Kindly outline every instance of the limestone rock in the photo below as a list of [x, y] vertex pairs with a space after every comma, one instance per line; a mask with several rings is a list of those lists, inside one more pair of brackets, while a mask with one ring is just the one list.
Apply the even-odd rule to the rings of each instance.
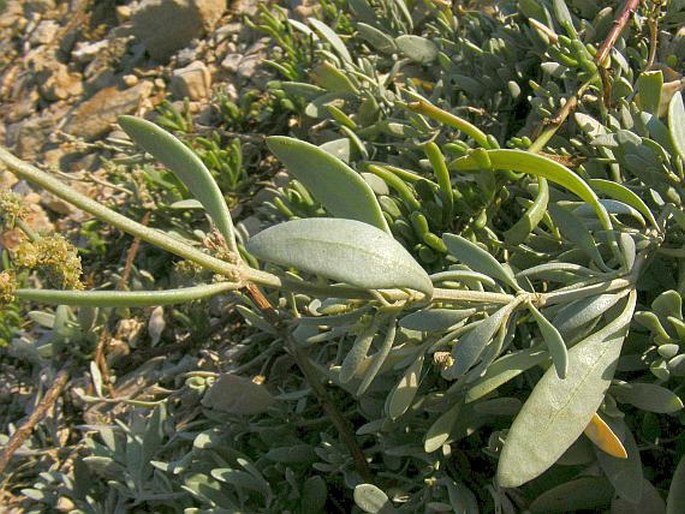
[[54, 63], [54, 68], [49, 70], [44, 71], [39, 74], [41, 81], [39, 87], [40, 92], [43, 98], [49, 101], [65, 100], [70, 97], [79, 96], [83, 93], [82, 77], [77, 73], [70, 72], [65, 64], [58, 63]]
[[208, 97], [210, 93], [211, 81], [211, 75], [206, 65], [200, 61], [195, 61], [186, 67], [174, 70], [172, 74], [171, 85], [171, 90], [175, 97], [181, 99], [187, 97], [191, 100], [200, 100]]
[[213, 29], [214, 26], [226, 9], [226, 0], [143, 0], [138, 10], [132, 15], [133, 33], [144, 45], [151, 57], [162, 62], [166, 61], [178, 50], [186, 46], [192, 40]]
[[77, 107], [70, 116], [64, 128], [65, 131], [75, 136], [90, 140], [97, 138], [109, 132], [112, 124], [116, 123], [118, 115], [135, 113], [141, 101], [148, 97], [153, 87], [152, 81], [143, 81], [132, 87], [124, 90], [120, 90], [114, 86], [109, 87], [100, 91]]

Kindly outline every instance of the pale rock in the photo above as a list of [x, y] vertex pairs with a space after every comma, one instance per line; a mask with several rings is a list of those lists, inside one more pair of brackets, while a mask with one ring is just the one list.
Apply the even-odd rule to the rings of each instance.
[[221, 68], [230, 73], [237, 73], [240, 63], [243, 59], [243, 55], [236, 53], [230, 53], [222, 60], [221, 64]]
[[209, 97], [211, 90], [211, 75], [206, 65], [201, 61], [195, 61], [183, 68], [177, 69], [172, 72], [170, 88], [175, 97], [180, 98], [188, 97], [192, 101], [200, 100]]
[[108, 47], [111, 42], [107, 39], [95, 42], [80, 42], [76, 44], [76, 48], [72, 50], [71, 55], [73, 60], [79, 63], [84, 63], [92, 61], [96, 57], [99, 52]]
[[132, 87], [136, 85], [139, 81], [138, 77], [135, 75], [131, 74], [127, 74], [122, 77], [122, 80], [124, 84], [128, 87]]
[[143, 0], [138, 9], [131, 17], [133, 25], [133, 33], [144, 45], [151, 57], [159, 61], [166, 61], [178, 50], [188, 45], [192, 40], [201, 36], [205, 33], [211, 31], [226, 9], [226, 0]]
[[39, 153], [58, 123], [62, 113], [55, 114], [45, 109], [40, 115], [29, 117], [19, 122], [11, 124], [7, 127], [6, 140], [7, 146], [13, 147], [18, 157], [24, 160], [31, 161], [35, 160]]
[[59, 32], [60, 26], [55, 20], [43, 20], [37, 25], [35, 30], [31, 34], [28, 41], [34, 46], [50, 44], [55, 38]]
[[112, 125], [117, 122], [117, 116], [124, 114], [131, 114], [135, 112], [140, 104], [152, 92], [153, 84], [149, 81], [143, 81], [132, 87], [124, 90], [120, 90], [114, 86], [103, 89], [81, 104], [71, 113], [64, 127], [64, 131], [87, 140], [91, 140], [101, 136], [110, 131]]

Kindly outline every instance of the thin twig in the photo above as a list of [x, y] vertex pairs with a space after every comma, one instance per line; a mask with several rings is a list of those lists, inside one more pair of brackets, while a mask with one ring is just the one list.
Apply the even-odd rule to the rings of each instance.
[[374, 483], [373, 475], [362, 451], [357, 442], [348, 422], [336, 407], [320, 380], [316, 371], [305, 351], [299, 346], [290, 333], [283, 325], [281, 318], [269, 301], [255, 284], [248, 283], [246, 288], [251, 298], [270, 324], [277, 330], [286, 343], [287, 347], [322, 406], [324, 410], [338, 431], [341, 438], [351, 455], [357, 471], [365, 482]]
[[36, 407], [24, 424], [12, 435], [0, 456], [0, 475], [4, 472], [11, 459], [14, 454], [28, 438], [37, 424], [42, 420], [46, 413], [52, 406], [61, 394], [69, 379], [70, 373], [71, 362], [68, 362], [58, 373], [45, 396]]

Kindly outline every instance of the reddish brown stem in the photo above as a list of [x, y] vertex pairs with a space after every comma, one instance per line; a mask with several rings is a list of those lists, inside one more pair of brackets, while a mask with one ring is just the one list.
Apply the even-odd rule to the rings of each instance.
[[595, 57], [595, 61], [600, 67], [602, 64], [615, 44], [620, 34], [626, 25], [630, 17], [635, 11], [639, 3], [639, 0], [627, 0], [622, 10], [611, 29], [611, 30], [599, 49]]
[[326, 413], [337, 430], [341, 438], [351, 455], [357, 471], [365, 482], [370, 483], [374, 482], [372, 473], [364, 455], [356, 440], [353, 432], [347, 421], [334, 404], [328, 393], [319, 379], [318, 375], [307, 354], [294, 340], [288, 330], [284, 328], [281, 318], [269, 301], [255, 284], [248, 283], [246, 288], [251, 298], [270, 324], [276, 328], [285, 341], [288, 349], [302, 372], [307, 382], [314, 392]]
[[70, 375], [69, 370], [71, 363], [67, 363], [58, 373], [46, 394], [26, 421], [11, 437], [0, 455], [0, 475], [4, 472], [14, 454], [28, 438], [37, 424], [42, 420], [46, 413], [52, 406], [61, 394], [68, 381]]

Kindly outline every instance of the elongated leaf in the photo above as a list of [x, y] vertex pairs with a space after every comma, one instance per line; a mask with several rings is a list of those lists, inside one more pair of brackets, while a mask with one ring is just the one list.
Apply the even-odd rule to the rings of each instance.
[[404, 328], [420, 331], [443, 331], [462, 321], [475, 313], [477, 309], [446, 309], [437, 308], [433, 309], [427, 309], [414, 312], [400, 319], [399, 325]]
[[357, 27], [360, 37], [369, 42], [377, 51], [384, 53], [397, 53], [397, 46], [394, 40], [386, 34], [373, 26], [363, 23], [358, 23]]
[[442, 238], [446, 245], [449, 252], [459, 260], [473, 270], [497, 279], [509, 285], [518, 291], [520, 288], [511, 270], [503, 266], [490, 254], [475, 244], [460, 236], [452, 234], [445, 233]]
[[339, 56], [345, 61], [352, 63], [352, 58], [344, 43], [340, 38], [331, 28], [321, 21], [311, 17], [307, 21], [312, 25], [319, 34], [321, 36], [328, 42]]
[[617, 400], [624, 403], [629, 403], [640, 409], [650, 412], [661, 413], [673, 413], [683, 409], [683, 402], [675, 393], [664, 387], [653, 384], [646, 383], [632, 382], [612, 387], [612, 393]]
[[520, 219], [509, 229], [504, 233], [507, 244], [517, 246], [527, 239], [530, 234], [539, 224], [547, 211], [549, 200], [549, 188], [546, 178], [538, 177], [539, 190], [533, 202]]
[[626, 459], [628, 456], [627, 452], [621, 441], [611, 428], [596, 412], [584, 430], [584, 434], [592, 441], [594, 445], [608, 455], [620, 459]]
[[685, 162], [685, 107], [683, 101], [682, 93], [675, 93], [669, 103], [668, 116], [668, 123], [669, 133], [673, 146], [681, 159]]
[[405, 34], [396, 38], [395, 42], [398, 48], [410, 59], [421, 64], [428, 64], [432, 62], [436, 59], [438, 52], [438, 48], [432, 41], [420, 36], [409, 34]]
[[462, 375], [477, 362], [483, 351], [495, 334], [507, 321], [511, 313], [517, 304], [512, 302], [497, 311], [482, 321], [474, 328], [458, 339], [452, 351], [452, 356], [455, 362], [448, 369], [444, 370], [442, 374], [445, 379], [454, 379]]
[[550, 204], [548, 209], [560, 232], [576, 247], [586, 254], [589, 258], [606, 271], [609, 271], [597, 247], [597, 244], [589, 231], [575, 215], [554, 204]]
[[639, 102], [641, 109], [655, 115], [658, 115], [661, 98], [664, 79], [662, 71], [659, 70], [655, 71], [649, 71], [641, 73], [636, 82], [639, 95]]
[[549, 352], [551, 356], [558, 376], [563, 379], [566, 375], [568, 371], [568, 351], [565, 343], [559, 331], [536, 309], [534, 305], [529, 304], [528, 307], [534, 318], [540, 330]]
[[373, 356], [365, 374], [357, 390], [356, 395], [360, 396], [364, 394], [381, 368], [392, 348], [396, 334], [396, 317], [393, 316], [390, 321], [383, 341], [377, 353]]
[[431, 426], [427, 432], [424, 439], [424, 449], [426, 453], [431, 453], [441, 448], [450, 437], [450, 433], [456, 422], [461, 408], [461, 403], [457, 403], [438, 418]]
[[355, 340], [351, 349], [345, 357], [342, 364], [339, 376], [339, 380], [343, 383], [349, 382], [357, 373], [362, 363], [366, 358], [374, 337], [377, 334], [379, 317], [375, 317], [370, 325], [359, 333]]
[[315, 145], [284, 136], [274, 136], [267, 138], [267, 146], [286, 166], [291, 174], [301, 181], [324, 206], [328, 211], [336, 217], [354, 219], [370, 224], [390, 233], [388, 226], [379, 204], [370, 187], [357, 172], [335, 157]]
[[602, 451], [597, 451], [597, 457], [601, 467], [607, 477], [614, 487], [617, 494], [621, 497], [634, 503], [638, 503], [642, 496], [643, 470], [638, 446], [630, 430], [622, 420], [611, 421], [612, 426], [623, 434], [622, 438], [624, 443], [627, 454], [627, 458], [619, 458], [613, 457]]
[[643, 479], [641, 486], [642, 491], [641, 500], [637, 503], [633, 503], [620, 497], [615, 497], [611, 505], [611, 514], [666, 514], [666, 504], [659, 491], [647, 480]]
[[[597, 196], [584, 180], [568, 168], [557, 162], [543, 156], [520, 150], [497, 149], [486, 151], [492, 167], [498, 170], [511, 170], [530, 174], [537, 177], [542, 177], [571, 191], [592, 206], [605, 229], [611, 230], [612, 226], [611, 221], [606, 211], [600, 203]], [[457, 170], [476, 170], [481, 169], [481, 163], [474, 156], [469, 154], [454, 161], [450, 164], [450, 168]]]
[[667, 499], [667, 514], [680, 514], [685, 511], [685, 455], [680, 460], [673, 475]]
[[588, 477], [579, 478], [559, 485], [546, 491], [533, 501], [529, 508], [531, 513], [541, 513], [548, 514], [552, 513], [575, 512], [585, 510], [590, 510], [596, 512], [602, 512], [601, 507], [608, 506], [613, 496], [614, 491], [612, 485], [603, 477]]
[[206, 393], [201, 401], [203, 406], [236, 415], [252, 415], [264, 412], [276, 401], [263, 384], [258, 384], [247, 378], [232, 374], [223, 374]]
[[466, 397], [466, 402], [471, 402], [488, 394], [525, 371], [546, 361], [549, 359], [549, 353], [540, 347], [535, 348], [529, 348], [505, 355], [499, 358], [488, 367], [484, 375], [477, 380], [468, 391]]
[[600, 316], [618, 302], [622, 294], [602, 294], [594, 297], [587, 297], [568, 304], [559, 310], [553, 321], [554, 326], [562, 333], [568, 333], [590, 322]]
[[266, 261], [297, 268], [310, 273], [314, 273], [365, 289], [410, 288], [432, 296], [433, 287], [429, 277], [423, 269], [397, 241], [381, 230], [365, 223], [348, 219], [311, 218], [291, 221], [273, 226], [254, 236], [247, 244], [248, 251], [257, 257]]
[[588, 183], [594, 190], [626, 204], [632, 207], [644, 215], [647, 220], [655, 227], [657, 227], [656, 219], [649, 208], [639, 196], [631, 190], [619, 183], [612, 181], [601, 179], [590, 179]]
[[232, 219], [224, 198], [218, 186], [207, 168], [199, 157], [175, 137], [158, 126], [146, 120], [122, 114], [118, 119], [120, 125], [134, 141], [168, 168], [183, 182], [197, 200], [200, 201], [233, 252], [237, 254], [237, 250]]
[[502, 487], [517, 487], [533, 479], [548, 469], [581, 434], [601, 403], [612, 379], [620, 352], [636, 303], [636, 292], [631, 291], [622, 313], [610, 323], [574, 346], [569, 352], [569, 372], [564, 380], [560, 379], [553, 369], [548, 369], [536, 386], [511, 426], [500, 457], [497, 473], [497, 480]]
[[414, 399], [418, 390], [420, 374], [423, 366], [424, 356], [420, 355], [409, 367], [400, 381], [393, 389], [387, 397], [385, 405], [385, 412], [389, 418], [394, 419], [399, 417], [407, 411]]

